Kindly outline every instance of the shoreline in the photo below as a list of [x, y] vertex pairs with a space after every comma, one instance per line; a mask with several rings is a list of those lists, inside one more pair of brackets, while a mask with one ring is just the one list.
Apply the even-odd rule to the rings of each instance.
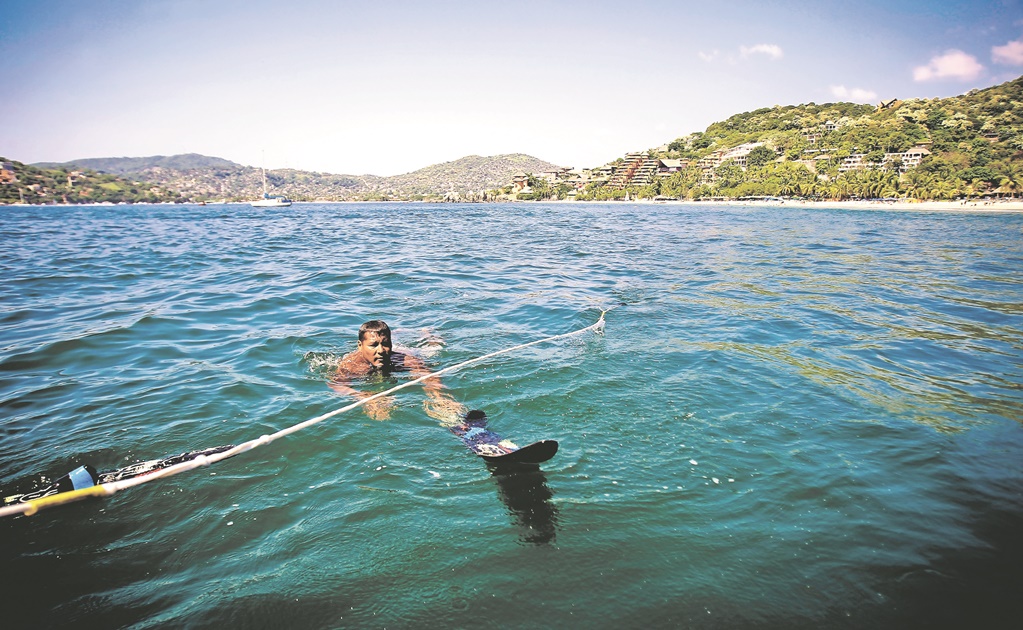
[[656, 205], [686, 205], [716, 207], [771, 207], [784, 208], [788, 207], [825, 210], [832, 209], [855, 210], [892, 210], [930, 212], [1016, 213], [1023, 213], [1023, 200], [1013, 201], [972, 201], [964, 203], [957, 201], [864, 201], [860, 200], [830, 201], [783, 200], [777, 201], [760, 200], [734, 201], [644, 200], [598, 202], [588, 201], [579, 202], [566, 200], [553, 203], [592, 203]]
[[[566, 199], [538, 201], [528, 200], [509, 200], [478, 202], [414, 201], [401, 200], [389, 201], [302, 201], [294, 204], [349, 204], [382, 203], [412, 204], [416, 203], [440, 205], [466, 203], [552, 204], [661, 205], [718, 207], [763, 207], [816, 209], [823, 210], [835, 209], [844, 210], [887, 210], [929, 212], [1010, 213], [1023, 213], [1023, 200], [1003, 201], [968, 201], [870, 201], [857, 200], [837, 201], [776, 200], [735, 200], [731, 201], [717, 200], [698, 201], [686, 200], [658, 200], [644, 199], [624, 201], [579, 201]], [[0, 204], [0, 207], [41, 207], [59, 208], [188, 205], [207, 205], [211, 206], [226, 205], [249, 206], [248, 202], [207, 203], [193, 202], [180, 203], [166, 202], [150, 203], [29, 204]]]

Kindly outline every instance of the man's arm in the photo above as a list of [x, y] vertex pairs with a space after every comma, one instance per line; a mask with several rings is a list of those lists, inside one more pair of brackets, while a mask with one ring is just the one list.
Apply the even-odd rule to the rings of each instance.
[[[439, 421], [445, 426], [452, 426], [459, 423], [468, 411], [464, 405], [455, 400], [446, 390], [439, 377], [431, 377], [422, 382], [424, 392], [427, 396], [423, 403], [424, 409], [429, 416]], [[405, 355], [405, 365], [417, 379], [432, 374], [421, 360], [411, 355]]]
[[[360, 400], [373, 396], [373, 394], [354, 389], [349, 384], [352, 373], [347, 367], [344, 358], [328, 384], [330, 388], [340, 394]], [[382, 397], [366, 403], [362, 406], [365, 413], [374, 420], [389, 420], [391, 410], [396, 405], [392, 397]]]

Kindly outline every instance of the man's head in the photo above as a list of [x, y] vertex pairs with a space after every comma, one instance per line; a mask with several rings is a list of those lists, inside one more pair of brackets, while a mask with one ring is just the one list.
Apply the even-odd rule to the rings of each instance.
[[390, 357], [392, 350], [391, 331], [385, 322], [378, 320], [372, 320], [364, 323], [360, 328], [358, 336], [358, 351], [360, 355], [376, 368], [386, 370], [390, 365]]

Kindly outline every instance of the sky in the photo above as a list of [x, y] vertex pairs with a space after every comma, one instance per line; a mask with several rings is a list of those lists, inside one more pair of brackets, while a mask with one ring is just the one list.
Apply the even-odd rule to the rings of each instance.
[[355, 175], [395, 175], [466, 156], [523, 153], [567, 167], [594, 168], [631, 152], [657, 147], [738, 113], [776, 105], [944, 97], [1005, 82], [1023, 74], [1023, 0], [829, 0], [629, 1], [345, 0], [0, 0], [0, 156], [26, 163], [198, 153], [249, 165]]

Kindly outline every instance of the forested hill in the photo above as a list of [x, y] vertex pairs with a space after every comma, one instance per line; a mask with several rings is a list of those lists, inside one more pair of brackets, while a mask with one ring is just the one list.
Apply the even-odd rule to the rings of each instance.
[[181, 171], [201, 169], [243, 169], [242, 165], [220, 158], [206, 156], [194, 153], [169, 156], [97, 158], [79, 159], [64, 163], [37, 163], [32, 165], [42, 168], [51, 168], [72, 167], [80, 169], [90, 169], [97, 172], [117, 175], [138, 174], [157, 168]]
[[921, 143], [929, 143], [933, 152], [965, 154], [973, 160], [1004, 159], [1023, 149], [1023, 77], [1003, 84], [950, 98], [891, 100], [877, 106], [846, 103], [818, 104], [766, 108], [735, 115], [721, 122], [710, 125], [705, 132], [691, 136], [695, 146], [690, 146], [688, 154], [696, 156], [692, 149], [714, 147], [728, 147], [755, 141], [767, 142], [779, 149], [790, 159], [800, 159], [803, 151], [814, 147], [812, 135], [824, 133], [829, 122], [835, 125], [828, 138], [828, 146], [839, 152], [901, 152]]
[[[674, 140], [657, 157], [685, 159], [691, 164], [687, 173], [660, 180], [652, 194], [695, 198], [713, 196], [794, 195], [830, 199], [854, 197], [902, 197], [951, 199], [989, 194], [1017, 194], [1023, 191], [1023, 76], [1007, 83], [950, 98], [889, 100], [873, 105], [842, 103], [777, 106], [734, 115], [699, 132]], [[925, 156], [919, 161], [910, 161], [907, 151]]]
[[538, 173], [558, 169], [556, 165], [527, 155], [519, 154], [509, 154], [489, 157], [469, 156], [453, 161], [434, 165], [406, 174], [386, 178], [386, 185], [398, 190], [407, 191], [414, 194], [424, 194], [449, 191], [481, 191], [499, 188], [510, 182], [516, 173]]

